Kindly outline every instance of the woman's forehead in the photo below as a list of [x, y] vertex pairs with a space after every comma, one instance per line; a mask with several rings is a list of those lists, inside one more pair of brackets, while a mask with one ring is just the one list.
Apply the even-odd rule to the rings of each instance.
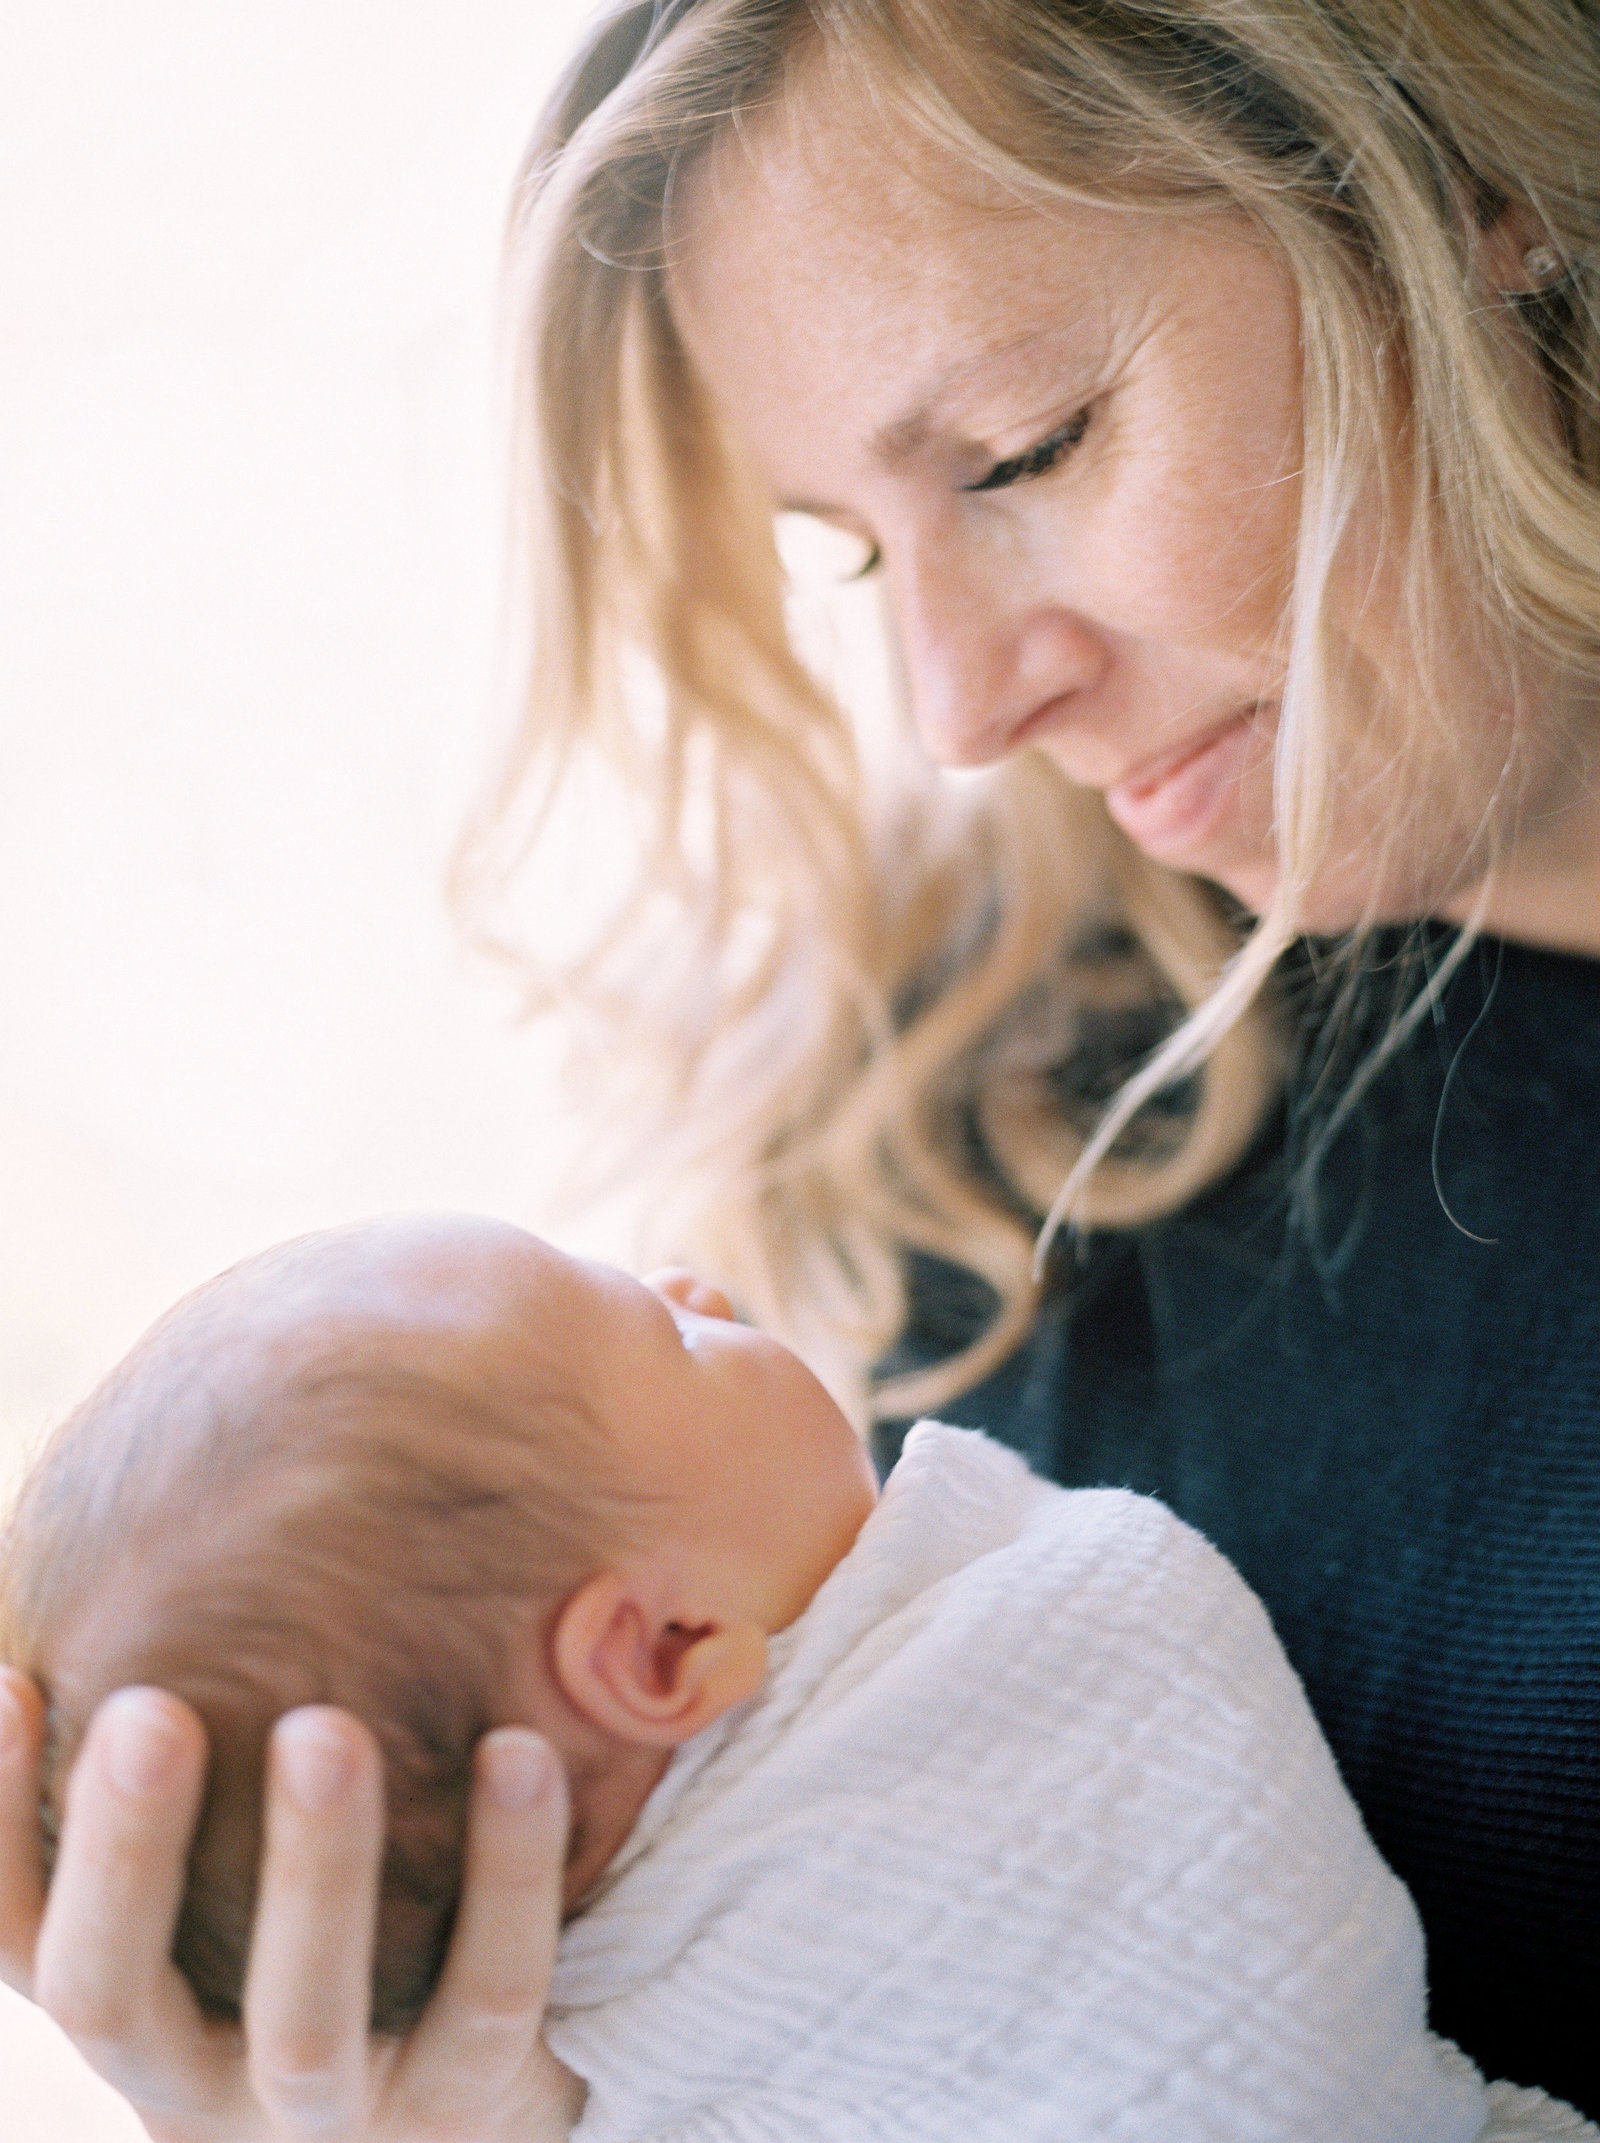
[[[671, 309], [689, 353], [734, 425], [759, 450], [771, 434], [815, 435], [813, 416], [831, 431], [849, 406], [849, 429], [859, 451], [874, 463], [890, 463], [942, 429], [976, 438], [1024, 414], [1030, 398], [1081, 388], [1087, 397], [1157, 323], [1216, 291], [1219, 261], [1201, 221], [1221, 245], [1251, 242], [1241, 218], [1187, 218], [1080, 203], [963, 198], [959, 188], [923, 176], [900, 157], [879, 154], [856, 123], [840, 120], [836, 159], [821, 134], [797, 142], [795, 126], [763, 128], [723, 146], [689, 177], [675, 211], [668, 284]], [[783, 497], [803, 496], [803, 471], [770, 466], [767, 473]]]
[[956, 155], [910, 127], [902, 128], [861, 91], [837, 91], [820, 60], [812, 57], [797, 65], [773, 101], [721, 128], [674, 188], [667, 207], [667, 255], [674, 278], [690, 272], [707, 249], [762, 231], [805, 234], [807, 259], [822, 274], [867, 264], [880, 277], [906, 257], [905, 246], [1009, 220], [1021, 204]]

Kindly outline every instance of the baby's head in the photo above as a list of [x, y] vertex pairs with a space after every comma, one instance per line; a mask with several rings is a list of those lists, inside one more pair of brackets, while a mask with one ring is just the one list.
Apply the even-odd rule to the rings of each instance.
[[237, 2010], [253, 1902], [267, 1736], [280, 1713], [308, 1702], [343, 1705], [374, 1730], [386, 1759], [389, 1818], [373, 2004], [379, 2028], [402, 2029], [423, 2003], [441, 1964], [458, 1893], [472, 1748], [492, 1726], [526, 1724], [549, 1736], [567, 1767], [575, 1818], [566, 1897], [577, 1899], [612, 1856], [674, 1747], [756, 1689], [767, 1636], [796, 1618], [856, 1535], [876, 1492], [858, 1438], [812, 1374], [778, 1342], [733, 1320], [725, 1299], [681, 1273], [641, 1281], [564, 1255], [514, 1228], [476, 1219], [398, 1219], [302, 1239], [239, 1266], [177, 1305], [59, 1430], [26, 1483], [0, 1557], [0, 1653], [38, 1679], [48, 1698], [47, 1830], [94, 1706], [121, 1685], [157, 1683], [191, 1702], [208, 1727], [213, 1759], [174, 1953], [210, 2011]]

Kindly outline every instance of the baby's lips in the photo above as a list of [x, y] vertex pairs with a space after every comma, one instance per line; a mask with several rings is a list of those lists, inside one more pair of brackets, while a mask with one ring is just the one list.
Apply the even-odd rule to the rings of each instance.
[[666, 1301], [693, 1314], [733, 1321], [736, 1314], [730, 1299], [719, 1289], [683, 1267], [672, 1266], [659, 1269], [645, 1276], [645, 1284]]
[[14, 1669], [0, 1667], [0, 1764], [9, 1764], [22, 1758], [27, 1753], [29, 1738], [28, 1698], [23, 1679]]

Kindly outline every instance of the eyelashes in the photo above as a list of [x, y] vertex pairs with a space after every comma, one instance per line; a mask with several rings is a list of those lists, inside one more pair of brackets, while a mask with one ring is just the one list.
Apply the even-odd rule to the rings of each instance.
[[1020, 454], [997, 462], [980, 481], [963, 486], [963, 490], [971, 494], [992, 492], [1042, 476], [1055, 466], [1059, 460], [1082, 440], [1089, 426], [1090, 411], [1085, 407], [1056, 430]]
[[[1091, 411], [1085, 407], [1044, 438], [1018, 455], [998, 461], [979, 481], [960, 487], [968, 494], [992, 493], [1041, 477], [1052, 469], [1081, 442], [1089, 427]], [[881, 547], [875, 544], [864, 563], [848, 578], [859, 579], [874, 571], [881, 562]]]
[[[980, 480], [960, 487], [967, 494], [993, 493], [1044, 476], [1081, 442], [1089, 428], [1091, 412], [1086, 406], [1042, 439], [1019, 454], [996, 462]], [[837, 585], [860, 581], [875, 573], [883, 562], [882, 545], [873, 542], [864, 558], [843, 571], [835, 568], [825, 576]], [[781, 520], [812, 520], [809, 514], [782, 515]]]

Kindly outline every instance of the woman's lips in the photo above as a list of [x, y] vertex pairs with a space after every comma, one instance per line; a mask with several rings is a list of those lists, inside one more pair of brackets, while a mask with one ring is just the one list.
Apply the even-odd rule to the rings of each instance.
[[1140, 848], [1157, 857], [1181, 853], [1203, 842], [1229, 807], [1237, 803], [1240, 782], [1251, 741], [1256, 709], [1251, 707], [1170, 752], [1143, 763], [1106, 792], [1107, 807], [1113, 820]]

